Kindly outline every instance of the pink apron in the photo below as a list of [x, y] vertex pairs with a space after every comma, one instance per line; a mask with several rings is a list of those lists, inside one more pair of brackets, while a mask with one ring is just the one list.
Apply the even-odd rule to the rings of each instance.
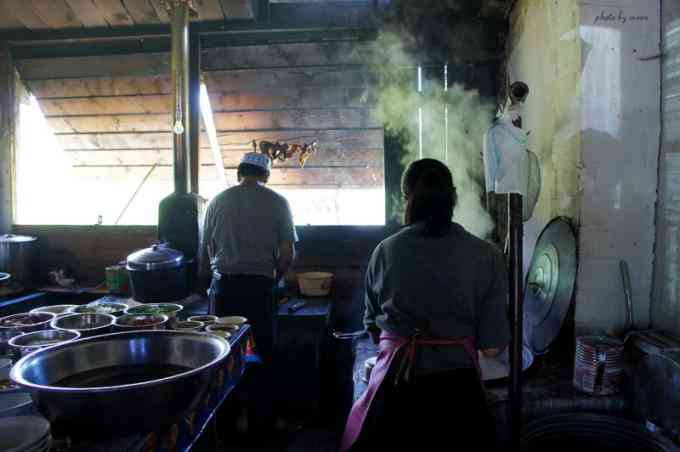
[[480, 373], [478, 355], [473, 337], [466, 337], [458, 339], [426, 339], [414, 338], [410, 339], [383, 331], [380, 336], [379, 351], [377, 361], [371, 373], [368, 388], [359, 400], [352, 407], [340, 445], [339, 452], [347, 452], [358, 439], [372, 403], [392, 364], [399, 351], [407, 347], [402, 365], [399, 370], [400, 373], [404, 372], [404, 377], [408, 378], [414, 364], [417, 346], [454, 346], [463, 347], [472, 359], [479, 375]]

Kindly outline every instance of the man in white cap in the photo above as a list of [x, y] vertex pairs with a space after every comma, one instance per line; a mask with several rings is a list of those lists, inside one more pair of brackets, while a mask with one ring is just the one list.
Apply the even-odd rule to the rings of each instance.
[[223, 191], [211, 201], [206, 211], [203, 233], [203, 246], [201, 267], [205, 276], [209, 262], [212, 273], [210, 296], [211, 311], [218, 316], [237, 315], [245, 316], [253, 328], [256, 347], [264, 363], [253, 383], [258, 386], [254, 393], [261, 395], [255, 402], [255, 417], [248, 420], [266, 426], [273, 425], [272, 398], [267, 396], [274, 347], [276, 302], [274, 295], [277, 281], [283, 277], [292, 264], [295, 256], [294, 245], [297, 240], [292, 214], [287, 199], [265, 186], [271, 171], [271, 158], [261, 153], [252, 152], [245, 154], [237, 170], [239, 184]]

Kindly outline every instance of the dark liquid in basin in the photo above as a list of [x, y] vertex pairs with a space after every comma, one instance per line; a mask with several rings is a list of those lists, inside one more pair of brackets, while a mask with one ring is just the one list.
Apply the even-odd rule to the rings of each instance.
[[107, 367], [88, 371], [80, 373], [70, 376], [55, 383], [51, 386], [64, 387], [90, 388], [122, 385], [146, 382], [179, 374], [191, 370], [190, 367], [171, 365], [155, 365], [132, 365]]

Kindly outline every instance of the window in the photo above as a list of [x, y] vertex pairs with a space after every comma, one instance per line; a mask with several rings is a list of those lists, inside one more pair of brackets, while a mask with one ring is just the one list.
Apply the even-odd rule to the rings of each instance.
[[[297, 224], [324, 225], [358, 225], [385, 224], [383, 127], [370, 74], [363, 60], [360, 41], [234, 47], [211, 49], [203, 52], [203, 78], [212, 112], [218, 153], [211, 150], [210, 133], [202, 120], [200, 142], [200, 194], [208, 200], [236, 181], [236, 168], [243, 154], [252, 150], [252, 141], [317, 142], [318, 150], [302, 168], [297, 159], [275, 163], [269, 186], [288, 198]], [[16, 64], [23, 81], [17, 146], [16, 219], [17, 224], [60, 224], [151, 225], [157, 222], [158, 203], [173, 191], [170, 81], [168, 53], [20, 60]]]

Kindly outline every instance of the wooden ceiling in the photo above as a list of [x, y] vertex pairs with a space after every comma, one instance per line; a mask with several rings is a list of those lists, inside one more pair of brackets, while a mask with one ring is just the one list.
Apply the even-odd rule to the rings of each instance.
[[[67, 29], [98, 27], [126, 27], [138, 25], [152, 25], [167, 24], [170, 20], [161, 0], [0, 0], [0, 29], [9, 30], [34, 30]], [[198, 13], [197, 21], [220, 21], [238, 19], [254, 19], [253, 0], [193, 0]]]

